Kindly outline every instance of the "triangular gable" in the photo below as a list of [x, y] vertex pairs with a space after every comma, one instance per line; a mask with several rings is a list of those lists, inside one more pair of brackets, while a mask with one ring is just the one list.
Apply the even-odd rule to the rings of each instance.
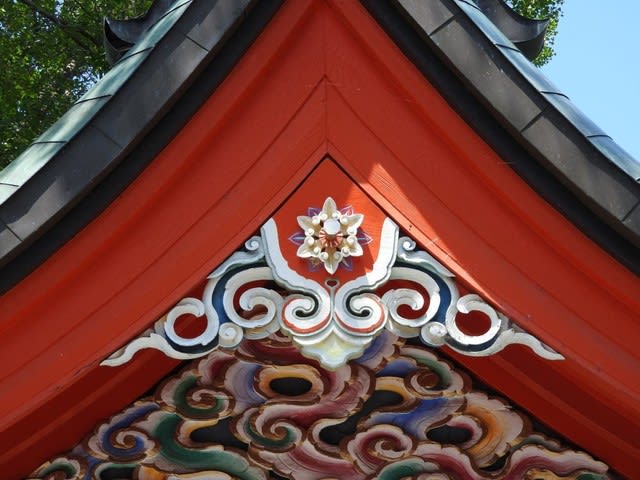
[[[638, 279], [595, 245], [536, 193], [461, 119], [359, 4], [320, 2], [290, 2], [281, 9], [224, 82], [150, 166], [106, 210], [3, 298], [7, 344], [3, 351], [3, 427], [3, 464], [16, 461], [15, 471], [25, 473], [55, 452], [71, 446], [100, 419], [111, 415], [142, 394], [175, 364], [154, 354], [143, 354], [117, 374], [97, 364], [150, 326], [194, 288], [263, 224], [328, 156], [391, 218], [470, 288], [567, 359], [552, 365], [519, 348], [488, 359], [464, 360], [464, 364], [487, 382], [583, 447], [630, 476], [636, 467], [638, 431], [636, 328]], [[603, 318], [616, 318], [614, 333]]]

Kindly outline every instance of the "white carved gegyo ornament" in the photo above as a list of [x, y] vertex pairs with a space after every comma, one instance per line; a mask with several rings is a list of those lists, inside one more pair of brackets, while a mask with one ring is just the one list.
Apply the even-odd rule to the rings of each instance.
[[[322, 283], [302, 275], [288, 264], [280, 248], [277, 222], [272, 218], [261, 227], [261, 234], [246, 242], [245, 249], [234, 253], [209, 276], [201, 299], [187, 297], [182, 300], [148, 331], [103, 361], [103, 365], [115, 366], [126, 362], [141, 348], [156, 348], [175, 358], [184, 359], [200, 357], [220, 346], [235, 347], [243, 338], [262, 339], [278, 331], [288, 335], [304, 356], [315, 359], [325, 368], [335, 370], [350, 360], [362, 356], [378, 335], [386, 329], [403, 338], [419, 337], [429, 347], [446, 345], [460, 353], [473, 356], [489, 356], [516, 342], [526, 345], [543, 358], [557, 360], [563, 357], [514, 324], [476, 294], [460, 296], [453, 274], [427, 252], [416, 249], [416, 244], [409, 237], [400, 237], [397, 225], [389, 217], [382, 223], [377, 254], [368, 272], [343, 282], [332, 276], [346, 258], [363, 256], [363, 250], [358, 240], [358, 230], [364, 219], [364, 215], [338, 209], [330, 196], [316, 215], [298, 217], [298, 223], [304, 232], [304, 240], [297, 252], [298, 257], [321, 261], [329, 275]], [[175, 324], [182, 315], [206, 316], [207, 325], [202, 334], [194, 338], [183, 338], [176, 332]], [[465, 334], [457, 322], [458, 314], [478, 312], [490, 320], [490, 328], [478, 335]], [[380, 296], [377, 292], [386, 284], [386, 292]], [[362, 239], [371, 239], [362, 232]]]

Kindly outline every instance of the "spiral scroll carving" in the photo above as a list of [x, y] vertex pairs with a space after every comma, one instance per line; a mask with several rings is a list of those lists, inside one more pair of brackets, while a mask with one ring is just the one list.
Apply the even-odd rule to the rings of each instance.
[[384, 329], [360, 357], [330, 371], [302, 355], [291, 339], [276, 332], [263, 339], [243, 339], [235, 349], [216, 350], [161, 383], [152, 395], [142, 399], [101, 425], [74, 449], [42, 465], [28, 479], [97, 479], [128, 478], [136, 480], [169, 479], [225, 479], [264, 480], [283, 477], [296, 480], [342, 478], [353, 480], [410, 478], [467, 479], [550, 478], [608, 480], [607, 465], [533, 430], [531, 420], [504, 401], [472, 387], [471, 379], [424, 346], [404, 340]]
[[[201, 298], [186, 297], [179, 302], [148, 331], [103, 361], [102, 365], [115, 366], [128, 362], [139, 349], [156, 348], [177, 359], [193, 359], [207, 354], [218, 347], [233, 348], [244, 339], [262, 339], [278, 331], [288, 336], [304, 356], [317, 360], [323, 367], [335, 370], [361, 355], [385, 329], [402, 338], [419, 338], [429, 347], [447, 346], [465, 355], [478, 356], [492, 355], [513, 343], [525, 344], [541, 357], [557, 361], [563, 357], [517, 326], [474, 292], [461, 295], [453, 274], [426, 251], [420, 250], [411, 238], [399, 236], [398, 226], [388, 218], [382, 223], [376, 260], [365, 275], [356, 276], [343, 283], [331, 276], [342, 263], [324, 264], [328, 275], [323, 284], [303, 274], [290, 266], [281, 249], [276, 222], [272, 218], [261, 229], [261, 235], [250, 238], [242, 250], [237, 251], [208, 276]], [[328, 198], [323, 211], [311, 217], [299, 217], [297, 221], [307, 229], [300, 234], [311, 244], [324, 246], [315, 253], [302, 245], [297, 251], [302, 257], [315, 259], [327, 249], [334, 251], [339, 242], [358, 241], [357, 231], [365, 216], [336, 209], [335, 202]], [[460, 323], [462, 316], [472, 314], [486, 318], [488, 325], [481, 333], [468, 333]], [[190, 317], [205, 318], [205, 327], [197, 336], [181, 335], [178, 325]], [[362, 254], [362, 248], [351, 251], [349, 261]]]

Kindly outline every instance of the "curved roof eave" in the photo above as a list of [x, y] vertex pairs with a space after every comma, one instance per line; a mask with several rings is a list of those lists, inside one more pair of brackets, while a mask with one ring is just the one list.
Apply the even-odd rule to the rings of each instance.
[[[2, 237], [13, 236], [15, 246], [5, 241], [0, 244], [2, 259], [9, 258], [47, 225], [52, 223], [117, 164], [140, 136], [143, 130], [157, 118], [159, 107], [169, 102], [184, 79], [168, 73], [171, 67], [176, 67], [178, 58], [163, 62], [161, 57], [167, 54], [165, 45], [170, 43], [182, 46], [182, 51], [196, 58], [206, 56], [206, 50], [176, 28], [172, 28], [192, 4], [191, 0], [177, 0], [149, 31], [146, 36], [92, 88], [84, 95], [55, 123], [31, 144], [19, 157], [0, 173], [0, 220], [4, 229]], [[157, 69], [164, 74], [156, 77], [170, 80], [145, 91], [160, 101], [150, 102], [138, 95], [136, 103], [129, 92], [137, 88], [143, 79], [143, 72]], [[140, 109], [144, 103], [144, 108], [131, 115], [133, 108]], [[182, 77], [190, 74], [184, 70]]]
[[[222, 0], [215, 2], [176, 0], [169, 10], [90, 92], [89, 92], [0, 175], [0, 266], [3, 270], [0, 291], [10, 288], [109, 204], [170, 139], [224, 77], [281, 4], [280, 0]], [[361, 1], [416, 65], [452, 105], [527, 182], [590, 237], [631, 270], [640, 272], [637, 250], [640, 243], [640, 165], [571, 104], [486, 17], [472, 0], [374, 2]], [[216, 76], [188, 100], [194, 82], [201, 82], [213, 64]], [[226, 42], [240, 24], [253, 23], [244, 39]], [[424, 55], [431, 55], [431, 65], [425, 65]], [[159, 124], [164, 131], [153, 136]], [[253, 22], [245, 21], [251, 11]], [[112, 183], [104, 180], [117, 177]]]
[[[457, 98], [462, 90], [446, 83], [454, 76], [465, 95], [471, 95], [534, 161], [537, 165], [509, 157], [510, 165], [535, 189], [582, 230], [631, 270], [640, 271], [637, 256], [640, 237], [640, 164], [573, 105], [565, 95], [554, 86], [482, 12], [473, 0], [442, 0], [438, 2], [417, 2], [413, 0], [398, 0], [393, 6], [367, 0], [363, 0], [364, 4], [429, 80], [433, 82], [457, 111], [478, 130], [479, 123]], [[425, 60], [405, 32], [408, 23], [422, 44], [418, 47], [434, 54], [452, 74], [447, 80], [432, 71], [434, 67], [421, 64]], [[576, 198], [572, 202], [558, 198], [567, 194], [551, 193], [549, 184], [551, 177]], [[496, 150], [496, 137], [493, 132], [480, 133]], [[534, 180], [534, 169], [545, 170], [545, 179]], [[613, 230], [614, 234], [603, 232], [607, 227]], [[592, 221], [582, 217], [593, 216]]]
[[[104, 77], [0, 174], [0, 270], [0, 292], [8, 289], [41, 263], [120, 193], [170, 140], [224, 78], [280, 6], [282, 0], [221, 0], [214, 2], [175, 0], [170, 7]], [[161, 134], [153, 134], [160, 127]]]

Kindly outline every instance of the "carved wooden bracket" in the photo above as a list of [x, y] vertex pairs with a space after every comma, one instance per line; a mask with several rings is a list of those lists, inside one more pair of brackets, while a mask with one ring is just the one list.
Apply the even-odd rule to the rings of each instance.
[[[309, 260], [311, 270], [321, 264], [326, 274], [322, 281], [305, 274], [281, 248], [277, 222], [272, 218], [263, 225], [259, 236], [255, 236], [209, 275], [201, 299], [185, 297], [148, 331], [103, 361], [101, 365], [116, 366], [125, 363], [138, 351], [145, 348], [155, 348], [174, 358], [189, 359], [206, 355], [218, 347], [236, 347], [244, 338], [259, 339], [278, 331], [290, 337], [304, 356], [318, 360], [324, 368], [337, 369], [351, 359], [360, 357], [384, 329], [404, 338], [418, 337], [429, 347], [446, 345], [465, 355], [489, 356], [514, 343], [525, 344], [541, 357], [556, 361], [563, 357], [517, 326], [477, 295], [472, 293], [461, 295], [453, 274], [428, 253], [419, 249], [409, 237], [400, 237], [397, 225], [388, 217], [374, 235], [379, 244], [375, 261], [360, 272], [348, 272], [339, 278], [335, 274], [341, 266], [364, 261], [362, 244], [370, 244], [371, 236], [359, 230], [366, 216], [352, 212], [350, 207], [339, 209], [329, 196], [321, 209], [310, 209], [312, 216], [299, 216], [296, 220], [302, 231], [288, 238], [299, 245], [295, 256]], [[176, 323], [184, 314], [206, 318], [206, 329], [197, 337], [185, 338], [176, 332]], [[489, 326], [479, 334], [467, 334], [459, 323], [460, 316], [472, 313], [485, 316]]]

